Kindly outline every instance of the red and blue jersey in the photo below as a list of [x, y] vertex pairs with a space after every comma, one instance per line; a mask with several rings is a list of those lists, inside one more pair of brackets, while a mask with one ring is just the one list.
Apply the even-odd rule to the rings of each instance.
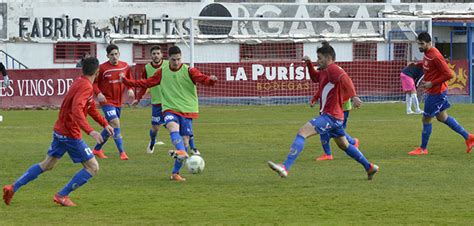
[[327, 69], [320, 70], [316, 70], [311, 62], [308, 62], [307, 65], [309, 72], [311, 80], [316, 83], [319, 83], [319, 87], [317, 95], [320, 101], [320, 110], [321, 114], [327, 114], [335, 118], [340, 120], [344, 120], [344, 116], [342, 104], [352, 97], [356, 96], [356, 91], [351, 79], [343, 69], [334, 63], [328, 65]]
[[447, 81], [454, 77], [453, 72], [448, 66], [444, 58], [440, 52], [435, 47], [431, 47], [425, 52], [424, 57], [422, 62], [422, 66], [424, 71], [424, 81], [428, 81], [432, 83], [432, 87], [427, 89], [426, 88], [426, 92], [430, 94], [439, 94], [447, 90], [448, 86]]
[[126, 78], [130, 79], [131, 75], [130, 66], [126, 62], [120, 61], [115, 66], [108, 61], [100, 65], [98, 74], [94, 82], [94, 92], [97, 96], [97, 94], [101, 93], [106, 97], [106, 102], [99, 104], [104, 105], [112, 105], [116, 107], [121, 107], [122, 105], [123, 94], [125, 87], [120, 81], [120, 74], [124, 74]]

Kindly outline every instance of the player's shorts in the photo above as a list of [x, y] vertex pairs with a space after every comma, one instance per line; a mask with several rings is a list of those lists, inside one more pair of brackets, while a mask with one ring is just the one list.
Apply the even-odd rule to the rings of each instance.
[[400, 73], [400, 77], [402, 86], [402, 90], [405, 92], [414, 91], [416, 91], [416, 87], [413, 78], [412, 78], [407, 75], [403, 73]]
[[309, 121], [315, 128], [315, 129], [318, 133], [322, 135], [327, 134], [332, 138], [335, 138], [345, 136], [345, 132], [343, 126], [343, 120], [338, 120], [331, 116], [326, 114], [323, 114]]
[[450, 107], [450, 103], [448, 102], [447, 95], [447, 91], [445, 91], [440, 94], [427, 94], [426, 96], [423, 115], [429, 117], [433, 117], [437, 115], [441, 112], [449, 108]]
[[120, 107], [116, 107], [111, 105], [106, 105], [102, 106], [102, 108], [104, 115], [104, 116], [108, 122], [112, 121], [114, 119], [120, 118], [121, 110], [121, 108]]
[[165, 125], [169, 124], [168, 123], [173, 121], [179, 124], [180, 128], [180, 130], [179, 132], [181, 136], [193, 136], [192, 119], [183, 117], [184, 116], [177, 115], [170, 112], [166, 112], [165, 111], [164, 116]]
[[64, 136], [57, 133], [53, 131], [53, 138], [52, 142], [48, 151], [48, 156], [53, 157], [60, 158], [67, 152], [74, 163], [81, 163], [89, 160], [93, 158], [94, 156], [91, 150], [85, 142], [81, 139], [75, 139]]
[[163, 125], [165, 123], [162, 111], [162, 106], [160, 105], [152, 105], [152, 117], [151, 124], [154, 125]]

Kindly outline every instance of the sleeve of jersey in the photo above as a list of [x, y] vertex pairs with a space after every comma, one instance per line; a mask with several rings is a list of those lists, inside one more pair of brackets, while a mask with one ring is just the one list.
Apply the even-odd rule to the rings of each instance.
[[[126, 72], [126, 76], [128, 79], [132, 79], [131, 75], [131, 71], [130, 66], [128, 66]], [[133, 88], [129, 86], [128, 89], [129, 90], [131, 90]]]
[[342, 100], [346, 100], [345, 101], [355, 96], [357, 96], [355, 88], [351, 79], [347, 74], [343, 74], [340, 78], [339, 83], [340, 81], [341, 94]]
[[[140, 100], [146, 92], [147, 88], [141, 88], [139, 92], [137, 94], [135, 99], [138, 100]], [[141, 77], [141, 79], [147, 79], [146, 69], [144, 70], [143, 71]]]
[[101, 90], [100, 90], [98, 85], [100, 81], [102, 73], [102, 69], [103, 68], [99, 67], [99, 72], [94, 81], [93, 86], [93, 90], [95, 95], [99, 94], [100, 92], [101, 94]]
[[78, 89], [77, 93], [76, 93], [72, 104], [72, 108], [71, 111], [74, 119], [81, 129], [88, 134], [90, 134], [93, 130], [93, 129], [88, 122], [85, 115], [84, 114], [84, 108], [86, 105], [91, 92], [91, 88], [81, 88], [83, 89]]
[[307, 62], [306, 65], [307, 65], [309, 74], [311, 79], [314, 83], [318, 83], [319, 81], [319, 76], [320, 72], [315, 69], [313, 64], [311, 63], [313, 62]]
[[108, 124], [107, 120], [100, 114], [96, 107], [95, 101], [93, 100], [92, 99], [91, 103], [88, 108], [88, 113], [94, 120], [95, 121], [103, 127], [107, 126]]
[[196, 68], [193, 68], [189, 69], [189, 74], [192, 80], [195, 84], [199, 83], [208, 86], [212, 86], [217, 82], [212, 80], [211, 79], [208, 75], [206, 75], [201, 72]]
[[453, 78], [453, 72], [448, 66], [444, 59], [440, 59], [439, 57], [436, 57], [434, 60], [435, 65], [437, 65], [437, 69], [439, 74], [436, 78], [431, 81], [433, 86], [440, 85], [440, 84]]
[[136, 87], [149, 88], [160, 84], [161, 82], [162, 76], [161, 69], [157, 71], [156, 71], [154, 75], [147, 79], [135, 80], [131, 79], [123, 78], [123, 83], [126, 85], [130, 87]]

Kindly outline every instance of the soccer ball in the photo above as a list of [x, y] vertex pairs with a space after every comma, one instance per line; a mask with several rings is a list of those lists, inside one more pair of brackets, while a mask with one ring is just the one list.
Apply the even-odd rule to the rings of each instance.
[[204, 169], [205, 165], [205, 161], [204, 160], [201, 156], [197, 155], [194, 155], [192, 156], [186, 160], [186, 165], [190, 173], [196, 174], [201, 173]]

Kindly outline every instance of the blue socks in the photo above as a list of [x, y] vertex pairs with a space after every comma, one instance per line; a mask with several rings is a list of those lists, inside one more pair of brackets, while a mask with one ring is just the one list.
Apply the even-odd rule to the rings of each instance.
[[345, 134], [345, 136], [348, 142], [353, 145], [355, 144], [355, 140], [346, 132], [344, 132]]
[[29, 182], [37, 178], [43, 171], [39, 165], [40, 164], [36, 164], [32, 166], [19, 178], [17, 180], [14, 184], [14, 192], [15, 192], [21, 187], [25, 185]]
[[430, 123], [426, 124], [423, 124], [422, 137], [422, 142], [420, 147], [424, 149], [426, 149], [430, 136], [432, 132], [432, 124]]
[[345, 150], [346, 154], [364, 166], [365, 170], [369, 170], [370, 168], [370, 164], [366, 158], [364, 156], [356, 147], [351, 144], [349, 144], [348, 148]]
[[120, 154], [121, 153], [124, 151], [123, 146], [123, 141], [121, 136], [121, 132], [120, 128], [114, 128], [114, 140]]
[[110, 135], [107, 130], [103, 129], [105, 130], [102, 130], [101, 135], [104, 141], [102, 143], [98, 144], [96, 144], [96, 147], [95, 145], [94, 150], [101, 150], [103, 146], [107, 141], [110, 136]]
[[323, 149], [324, 153], [327, 155], [332, 155], [332, 154], [329, 142], [330, 140], [330, 138], [329, 134], [322, 134], [320, 135], [320, 139]]
[[[179, 132], [171, 132], [170, 135], [171, 141], [177, 150], [182, 150], [186, 151], [186, 149], [182, 138]], [[180, 168], [182, 167], [183, 163], [177, 160], [175, 160], [175, 161], [172, 173], [174, 174], [179, 173]]]
[[469, 134], [468, 133], [455, 119], [450, 116], [449, 115], [447, 119], [444, 123], [450, 127], [453, 130], [464, 137], [465, 140], [468, 139]]
[[153, 133], [153, 129], [150, 129], [149, 133], [150, 139], [150, 147], [152, 147], [155, 145], [157, 134], [158, 136], [158, 131], [154, 132]]
[[196, 147], [194, 141], [194, 136], [190, 136], [189, 141], [189, 145], [191, 150], [196, 149]]
[[61, 196], [67, 196], [74, 190], [85, 184], [93, 176], [84, 168], [77, 173], [73, 177], [67, 185], [59, 192], [57, 193]]
[[288, 155], [286, 160], [284, 161], [283, 165], [285, 166], [286, 170], [289, 170], [293, 164], [294, 162], [302, 151], [304, 147], [305, 139], [304, 137], [298, 134], [297, 134], [291, 147]]

